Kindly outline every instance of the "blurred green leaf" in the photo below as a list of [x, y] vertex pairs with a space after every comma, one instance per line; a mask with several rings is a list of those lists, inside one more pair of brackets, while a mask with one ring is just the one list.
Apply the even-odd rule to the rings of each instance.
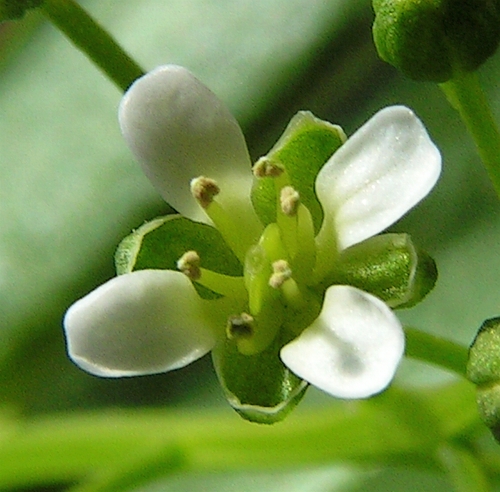
[[[39, 417], [26, 422], [5, 420], [3, 437], [0, 443], [0, 488], [74, 481], [82, 481], [82, 491], [128, 490], [119, 476], [140, 469], [151, 474], [134, 475], [144, 483], [158, 478], [163, 458], [166, 476], [179, 466], [186, 472], [282, 469], [296, 470], [338, 462], [369, 465], [398, 464], [434, 471], [438, 466], [435, 454], [444, 438], [459, 438], [476, 419], [474, 402], [470, 400], [472, 385], [462, 383], [432, 390], [402, 390], [393, 387], [384, 393], [366, 401], [350, 401], [311, 410], [298, 409], [285, 421], [275, 426], [260, 426], [246, 422], [230, 414], [216, 414], [205, 411], [160, 411], [156, 410], [119, 411]], [[447, 423], [456, 414], [461, 418], [459, 428], [452, 428]], [[114, 474], [118, 481], [110, 480]]]
[[476, 459], [472, 453], [462, 447], [458, 446], [444, 445], [438, 450], [438, 455], [442, 464], [457, 492], [487, 492], [491, 491], [491, 486], [481, 463]]

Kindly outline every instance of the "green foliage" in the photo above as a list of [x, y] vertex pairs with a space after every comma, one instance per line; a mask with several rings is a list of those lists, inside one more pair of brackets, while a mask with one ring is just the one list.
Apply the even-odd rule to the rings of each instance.
[[44, 0], [0, 0], [0, 21], [13, 20], [22, 18], [28, 10], [40, 7], [44, 2]]
[[500, 41], [500, 2], [496, 0], [373, 0], [373, 6], [376, 15], [373, 27], [374, 40], [380, 57], [394, 66], [413, 79], [444, 82], [463, 71], [474, 71], [488, 59], [496, 50]]
[[[439, 465], [437, 453], [444, 441], [450, 442], [458, 452], [468, 450], [461, 443], [473, 436], [476, 416], [472, 385], [463, 382], [429, 389], [401, 389], [394, 387], [383, 394], [365, 401], [331, 404], [308, 410], [275, 426], [255, 426], [227, 414], [206, 409], [202, 412], [187, 409], [165, 410], [141, 409], [45, 416], [22, 423], [6, 415], [2, 420], [4, 446], [0, 447], [0, 488], [6, 490], [36, 484], [80, 482], [80, 486], [74, 490], [89, 492], [123, 492], [140, 485], [153, 487], [162, 476], [161, 490], [171, 490], [170, 481], [179, 477], [179, 472], [197, 472], [211, 470], [237, 471], [275, 468], [282, 473], [285, 467], [292, 471], [334, 463], [389, 465], [416, 466], [431, 473]], [[373, 474], [370, 478], [370, 491], [378, 483]], [[479, 456], [473, 458], [477, 464], [482, 452], [478, 449]], [[488, 466], [496, 466], [492, 459]]]

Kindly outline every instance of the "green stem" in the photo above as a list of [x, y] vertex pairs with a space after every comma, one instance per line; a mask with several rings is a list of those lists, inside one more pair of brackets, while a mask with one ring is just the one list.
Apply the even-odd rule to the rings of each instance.
[[500, 133], [492, 114], [488, 102], [475, 73], [463, 73], [440, 85], [441, 88], [446, 95], [450, 103], [459, 113], [475, 143], [479, 154], [483, 162], [497, 194], [500, 199]]
[[45, 0], [41, 9], [46, 16], [82, 51], [124, 92], [136, 79], [145, 73], [142, 69], [92, 17], [73, 0]]
[[466, 377], [466, 369], [468, 357], [468, 349], [460, 344], [440, 338], [413, 328], [405, 327], [406, 341], [406, 356], [423, 361], [450, 370], [463, 377]]

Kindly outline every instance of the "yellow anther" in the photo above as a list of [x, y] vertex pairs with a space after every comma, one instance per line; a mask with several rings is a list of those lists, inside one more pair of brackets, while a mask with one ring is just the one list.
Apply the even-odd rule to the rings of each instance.
[[280, 176], [284, 171], [283, 167], [277, 163], [272, 161], [267, 157], [261, 157], [256, 163], [253, 167], [253, 173], [255, 177], [260, 178], [270, 177], [274, 178]]
[[280, 203], [282, 212], [287, 216], [294, 216], [297, 214], [297, 210], [300, 204], [300, 196], [298, 192], [292, 186], [286, 186], [281, 189], [280, 196]]
[[191, 280], [196, 280], [200, 279], [201, 275], [200, 264], [200, 257], [196, 251], [191, 250], [186, 252], [182, 256], [177, 262], [177, 268]]
[[254, 331], [253, 327], [254, 319], [250, 314], [244, 313], [239, 314], [241, 315], [232, 316], [228, 319], [227, 328], [226, 332], [229, 339], [235, 339], [248, 338], [252, 337]]
[[281, 287], [285, 281], [292, 277], [292, 271], [287, 261], [285, 260], [279, 260], [272, 263], [273, 273], [269, 280], [269, 284], [272, 288], [277, 289]]
[[202, 176], [191, 180], [190, 185], [191, 193], [201, 206], [201, 207], [205, 209], [212, 203], [214, 198], [221, 191], [215, 180]]

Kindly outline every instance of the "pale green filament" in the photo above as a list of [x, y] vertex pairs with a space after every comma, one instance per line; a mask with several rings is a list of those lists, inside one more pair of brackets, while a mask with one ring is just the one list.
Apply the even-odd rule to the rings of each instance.
[[249, 311], [253, 315], [257, 315], [261, 310], [266, 289], [270, 287], [267, 284], [271, 271], [270, 264], [266, 258], [264, 249], [259, 244], [249, 250], [246, 257], [244, 271], [244, 279], [248, 294]]
[[283, 259], [288, 259], [288, 253], [283, 243], [281, 229], [275, 222], [267, 226], [260, 239], [259, 243], [265, 251], [267, 257], [270, 263]]
[[221, 191], [216, 181], [210, 178], [204, 176], [200, 176], [191, 180], [190, 185], [191, 193], [198, 203], [213, 222], [229, 246], [241, 262], [245, 261], [246, 252], [250, 246], [249, 242], [255, 232], [254, 227], [258, 221], [256, 217], [254, 222], [251, 227], [253, 231], [245, 231], [241, 235], [241, 224], [238, 224], [233, 218], [221, 205], [215, 198]]
[[314, 227], [312, 217], [307, 207], [300, 203], [300, 197], [294, 188], [289, 185], [289, 178], [286, 172], [285, 172], [274, 178], [274, 182], [277, 198], [277, 224], [280, 230], [283, 244], [287, 251], [289, 260], [293, 270], [295, 279], [304, 282], [310, 281], [316, 258], [316, 249]]
[[199, 284], [221, 295], [228, 297], [240, 299], [246, 299], [248, 294], [245, 285], [244, 278], [225, 275], [209, 270], [202, 268], [199, 269], [201, 276], [195, 281]]
[[282, 204], [282, 190], [291, 186], [287, 172], [283, 172], [282, 174], [273, 178], [276, 196], [276, 221], [281, 233], [283, 242], [288, 252], [290, 258], [293, 257], [297, 249], [296, 216], [285, 213]]
[[243, 277], [230, 276], [219, 273], [200, 267], [201, 258], [196, 251], [190, 250], [183, 254], [177, 262], [177, 268], [190, 279], [220, 295], [233, 298], [246, 299], [247, 293]]
[[316, 247], [316, 261], [312, 278], [308, 285], [312, 285], [320, 283], [329, 273], [333, 268], [338, 256], [338, 249], [336, 239], [336, 233], [333, 222], [330, 217], [325, 216], [322, 227], [315, 241]]
[[214, 199], [204, 210], [213, 222], [229, 246], [241, 262], [244, 262], [248, 246], [247, 242], [245, 240], [246, 235], [241, 233], [237, 225], [232, 218], [222, 206]]

